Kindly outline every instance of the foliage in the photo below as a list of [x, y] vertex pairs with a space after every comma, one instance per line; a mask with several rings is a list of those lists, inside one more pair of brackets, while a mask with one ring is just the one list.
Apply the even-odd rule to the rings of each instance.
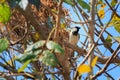
[[[80, 64], [77, 69], [77, 70], [79, 73], [80, 74], [88, 73], [92, 71], [90, 65], [84, 64]], [[97, 62], [98, 58], [98, 56], [96, 56], [92, 61], [91, 66], [94, 67]]]
[[38, 60], [42, 62], [44, 64], [48, 66], [57, 66], [55, 65], [59, 63], [58, 62], [57, 58], [56, 58], [54, 53], [52, 52], [59, 53], [63, 54], [64, 52], [64, 51], [60, 45], [54, 42], [50, 41], [49, 40], [46, 44], [46, 48], [50, 49], [48, 50], [46, 50], [42, 51], [42, 47], [45, 45], [45, 41], [39, 41], [31, 45], [26, 49], [24, 54], [21, 56], [15, 59], [18, 61], [24, 64], [23, 65], [18, 71], [19, 72], [24, 71], [24, 70], [30, 62], [32, 62]]
[[58, 65], [58, 61], [54, 54], [49, 51], [50, 50], [47, 50], [43, 51], [43, 52], [40, 57], [39, 60], [43, 62], [42, 63], [46, 64], [48, 66], [56, 66], [57, 63]]
[[0, 22], [4, 23], [8, 22], [9, 19], [10, 21], [11, 12], [9, 6], [5, 3], [1, 3], [0, 6]]
[[[0, 79], [13, 80], [18, 78], [29, 79], [37, 80], [35, 79], [46, 80], [69, 80], [86, 79], [94, 80], [103, 78], [115, 80], [119, 75], [119, 71], [114, 77], [112, 72], [116, 72], [116, 66], [118, 72], [120, 68], [117, 64], [119, 64], [120, 62], [119, 52], [120, 48], [120, 15], [119, 11], [120, 5], [118, 0], [89, 0], [0, 0], [0, 71]], [[79, 31], [80, 37], [77, 46], [69, 44], [69, 33], [68, 29], [76, 26], [82, 27]]]
[[7, 38], [4, 38], [0, 39], [0, 52], [6, 51], [5, 50], [8, 48], [9, 44], [9, 40], [8, 42]]
[[77, 0], [77, 1], [83, 9], [88, 9], [86, 10], [90, 11], [90, 6], [85, 2], [83, 1], [85, 0]]
[[103, 19], [105, 15], [105, 14], [104, 10], [99, 10], [98, 13], [99, 17]]
[[64, 53], [64, 51], [59, 44], [56, 43], [51, 41], [48, 41], [46, 45], [48, 49], [53, 50], [54, 50], [55, 53]]

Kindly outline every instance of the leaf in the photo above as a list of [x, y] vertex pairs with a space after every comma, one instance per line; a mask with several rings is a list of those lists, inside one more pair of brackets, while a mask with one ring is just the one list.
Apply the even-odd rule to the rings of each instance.
[[104, 9], [106, 6], [106, 4], [104, 2], [103, 5], [102, 3], [100, 8]]
[[90, 7], [85, 1], [81, 0], [77, 0], [77, 1], [82, 8], [85, 9], [87, 9], [90, 13]]
[[110, 23], [110, 26], [114, 26], [115, 30], [119, 32], [120, 34], [120, 18], [114, 14], [114, 15]]
[[1, 39], [0, 40], [0, 52], [2, 52], [7, 49], [9, 45], [9, 40], [8, 42], [7, 38], [3, 38]]
[[31, 60], [35, 59], [37, 55], [33, 54], [24, 54], [18, 58], [16, 58], [16, 60], [22, 63], [24, 63], [30, 60]]
[[11, 12], [9, 7], [6, 3], [2, 3], [1, 5], [0, 3], [0, 22], [5, 23], [9, 21], [10, 20]]
[[73, 0], [64, 0], [64, 2], [72, 6], [74, 6], [74, 5], [72, 1]]
[[5, 2], [5, 0], [0, 0], [0, 4], [1, 3]]
[[63, 48], [58, 44], [52, 41], [48, 41], [46, 45], [48, 49], [56, 51], [54, 52], [57, 53], [62, 53], [63, 55], [64, 51]]
[[113, 7], [116, 5], [117, 1], [118, 0], [112, 0], [110, 4], [111, 4], [112, 8]]
[[40, 50], [41, 47], [44, 46], [45, 42], [44, 40], [40, 41], [39, 41], [29, 46], [25, 51], [25, 53], [29, 52], [30, 51], [34, 51], [32, 52], [39, 50]]
[[57, 14], [57, 10], [55, 9], [51, 9], [52, 12], [56, 14]]
[[92, 61], [92, 62], [91, 66], [94, 67], [97, 62], [98, 58], [98, 56], [96, 56]]
[[91, 70], [90, 66], [85, 64], [82, 64], [78, 66], [77, 70], [79, 73], [80, 74], [88, 73], [92, 71]]
[[112, 45], [112, 40], [110, 36], [108, 35], [105, 41], [105, 45], [103, 45], [107, 48], [111, 47]]
[[103, 4], [103, 2], [104, 1], [101, 0], [97, 1], [97, 5]]
[[55, 65], [59, 62], [58, 61], [54, 54], [49, 51], [50, 50], [45, 50], [45, 52], [44, 50], [42, 54], [39, 59], [39, 60], [43, 62], [42, 63], [48, 66], [57, 66]]
[[118, 37], [113, 37], [114, 39], [120, 43], [120, 36], [116, 36]]
[[116, 31], [120, 33], [120, 22], [119, 22], [115, 24], [114, 23], [114, 27]]
[[18, 69], [18, 73], [24, 71], [24, 70], [31, 61], [32, 60], [30, 60], [26, 61], [23, 65], [23, 66]]
[[99, 9], [101, 10], [98, 10], [98, 16], [102, 19], [103, 19], [105, 15], [105, 11], [103, 9]]
[[65, 23], [62, 23], [61, 26], [62, 29], [65, 29], [66, 25]]
[[50, 74], [52, 78], [52, 80], [56, 80], [55, 76], [52, 74]]
[[[108, 35], [105, 41], [108, 46], [111, 46], [112, 44], [112, 40], [110, 36]], [[106, 47], [107, 47], [107, 46], [106, 45]]]
[[110, 38], [109, 34], [105, 41], [111, 43], [112, 41], [111, 36]]
[[36, 41], [40, 40], [40, 36], [38, 32], [35, 32], [32, 37], [35, 41]]

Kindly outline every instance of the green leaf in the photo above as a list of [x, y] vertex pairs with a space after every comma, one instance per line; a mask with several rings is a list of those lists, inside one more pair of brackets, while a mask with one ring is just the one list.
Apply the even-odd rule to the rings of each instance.
[[118, 16], [114, 15], [110, 23], [110, 26], [114, 26], [115, 30], [119, 32], [120, 34], [120, 18]]
[[108, 36], [105, 41], [109, 43], [112, 43], [112, 40], [110, 36], [108, 34]]
[[103, 4], [103, 0], [99, 0], [97, 3], [97, 5], [102, 4]]
[[116, 31], [120, 33], [120, 22], [119, 22], [115, 24], [114, 23], [114, 27]]
[[49, 51], [50, 50], [45, 50], [45, 52], [44, 50], [42, 54], [39, 59], [39, 60], [43, 62], [42, 63], [48, 66], [57, 66], [55, 65], [59, 62], [58, 61], [54, 54]]
[[86, 10], [90, 11], [90, 7], [85, 1], [81, 0], [77, 0], [77, 1], [79, 4], [83, 9], [88, 9]]
[[52, 78], [52, 80], [56, 80], [55, 76], [52, 74], [50, 74]]
[[110, 4], [111, 4], [112, 8], [113, 7], [116, 5], [117, 1], [118, 0], [112, 0]]
[[3, 38], [1, 39], [0, 40], [0, 52], [2, 52], [7, 49], [9, 45], [9, 40], [8, 42], [7, 38]]
[[25, 51], [25, 53], [30, 52], [28, 51], [33, 51], [33, 52], [37, 50], [41, 50], [40, 49], [43, 45], [44, 47], [45, 41], [39, 41], [29, 46]]
[[116, 36], [118, 37], [113, 37], [114, 39], [120, 43], [120, 36]]
[[106, 43], [106, 45], [104, 45], [105, 47], [112, 46], [112, 40], [110, 36], [108, 35], [105, 41]]
[[9, 7], [6, 3], [2, 3], [1, 5], [0, 3], [0, 22], [5, 23], [9, 21], [10, 20], [11, 12]]
[[33, 54], [24, 54], [18, 58], [16, 58], [16, 60], [22, 63], [24, 63], [30, 60], [31, 60], [35, 59], [37, 55]]
[[74, 5], [72, 1], [73, 0], [64, 0], [64, 2], [72, 6]]
[[23, 65], [23, 66], [18, 69], [18, 73], [24, 71], [24, 70], [31, 61], [32, 60], [30, 60], [26, 61]]
[[58, 44], [52, 41], [48, 41], [46, 45], [48, 49], [56, 51], [54, 52], [57, 53], [62, 53], [63, 55], [64, 51], [63, 48]]

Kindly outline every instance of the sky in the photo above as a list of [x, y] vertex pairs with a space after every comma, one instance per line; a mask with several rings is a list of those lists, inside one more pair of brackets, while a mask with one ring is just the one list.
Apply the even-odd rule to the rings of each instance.
[[[116, 67], [115, 69], [114, 67], [114, 70], [107, 71], [109, 72], [109, 74], [112, 74], [112, 77], [117, 80], [118, 80], [119, 77], [120, 79], [120, 67]], [[70, 5], [64, 4], [63, 5], [64, 7], [68, 9], [69, 9], [71, 16], [72, 20], [78, 22], [79, 22], [79, 20], [75, 14], [72, 7]], [[86, 37], [81, 35], [86, 35], [82, 27], [80, 26], [82, 25], [77, 24], [73, 24], [73, 22], [70, 27], [79, 26], [81, 27], [81, 28], [79, 32], [80, 35], [81, 33], [80, 37], [80, 41], [83, 42], [84, 42], [85, 38]], [[114, 28], [115, 27], [110, 27], [106, 29], [108, 30], [107, 31], [113, 35], [114, 36], [120, 36], [120, 34], [117, 32], [116, 31]], [[105, 18], [101, 21], [105, 23], [105, 22], [109, 20], [110, 17], [109, 17], [111, 13], [111, 11], [108, 11], [105, 16]], [[106, 49], [102, 47], [105, 47], [103, 46], [98, 48], [100, 49], [100, 51], [104, 52], [102, 53], [106, 52], [105, 55], [108, 56], [110, 56], [110, 52], [108, 50], [106, 51]], [[101, 80], [107, 80], [107, 79], [104, 75], [103, 73], [101, 76], [96, 79]], [[78, 60], [78, 64], [80, 64], [80, 63], [83, 58], [84, 57], [80, 57]], [[111, 64], [108, 68], [107, 70], [108, 70], [115, 66], [114, 64]], [[112, 47], [114, 50], [117, 46], [117, 44], [113, 44]], [[94, 69], [94, 73], [96, 73], [99, 69], [96, 67]], [[107, 35], [104, 31], [103, 35], [104, 33], [104, 38], [107, 38]], [[22, 64], [17, 63], [17, 67], [18, 69], [21, 65]], [[82, 46], [78, 41], [78, 46], [81, 47]], [[21, 76], [16, 79], [19, 80], [22, 78], [22, 77]], [[1, 71], [4, 69], [0, 67], [0, 71]], [[83, 0], [88, 2], [90, 1], [88, 0]], [[109, 8], [107, 7], [104, 9], [106, 10]], [[6, 54], [8, 53], [4, 52], [2, 53]], [[26, 71], [29, 71], [29, 69], [26, 69]], [[84, 74], [84, 76], [87, 76], [87, 74]], [[118, 10], [120, 11], [120, 6]], [[6, 58], [9, 60], [9, 59], [7, 56]], [[102, 67], [103, 67], [103, 65], [99, 65]], [[1, 58], [0, 61], [1, 62], [2, 62]], [[110, 1], [112, 0], [108, 0]], [[84, 80], [83, 78], [82, 80]], [[72, 77], [72, 74], [71, 75]]]
[[[120, 67], [117, 67], [112, 70], [108, 71], [109, 75], [110, 73], [114, 79], [117, 80], [120, 78]], [[80, 21], [73, 10], [73, 9], [70, 5], [66, 4], [64, 4], [64, 7], [68, 9], [70, 12], [72, 20], [78, 22]], [[81, 25], [77, 24], [73, 24], [72, 22], [71, 27], [78, 26], [80, 26], [81, 28], [79, 32], [79, 34], [82, 34], [82, 35], [80, 35], [80, 41], [83, 42], [84, 42], [85, 38], [85, 36], [81, 36], [84, 35], [86, 35], [86, 34], [83, 29], [82, 29]], [[120, 33], [117, 32], [113, 26], [106, 29], [112, 36], [120, 36]], [[105, 17], [106, 18], [102, 19], [102, 21], [105, 25], [106, 23], [110, 18], [110, 16], [112, 13], [110, 10], [106, 12]], [[109, 56], [107, 57], [111, 56], [110, 52], [103, 47], [105, 46], [99, 46], [100, 51], [103, 53], [105, 53], [105, 56]], [[107, 80], [107, 77], [103, 76], [105, 75], [103, 74], [96, 79], [101, 80]], [[110, 66], [106, 69], [108, 70], [114, 67], [115, 65], [114, 64], [110, 64]], [[112, 49], [116, 49], [116, 48], [118, 44], [114, 43], [112, 46]], [[94, 74], [100, 70], [96, 67], [94, 67]], [[83, 59], [83, 57], [81, 57], [77, 60], [79, 61], [78, 64], [78, 66]], [[103, 34], [104, 38], [107, 38], [108, 35], [104, 32]], [[120, 16], [120, 6], [117, 11], [118, 11], [118, 12]], [[81, 47], [82, 46], [78, 41], [78, 46]], [[106, 10], [104, 11], [108, 10], [108, 8], [107, 6], [104, 10]], [[102, 67], [104, 67], [104, 65], [100, 64], [98, 64]], [[83, 0], [88, 2], [90, 1], [88, 0]], [[84, 74], [84, 76], [87, 76], [87, 74]], [[97, 38], [98, 37], [95, 37], [95, 41]], [[110, 1], [112, 0], [108, 0]], [[117, 0], [119, 1], [120, 1], [120, 0]], [[100, 40], [99, 42], [101, 42]], [[82, 80], [84, 80], [83, 78]]]

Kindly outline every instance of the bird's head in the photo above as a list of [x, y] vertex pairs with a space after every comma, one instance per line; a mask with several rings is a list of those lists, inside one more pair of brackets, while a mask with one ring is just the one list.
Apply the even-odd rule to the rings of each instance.
[[76, 26], [74, 28], [73, 27], [71, 31], [73, 35], [78, 35], [78, 34], [80, 27]]

